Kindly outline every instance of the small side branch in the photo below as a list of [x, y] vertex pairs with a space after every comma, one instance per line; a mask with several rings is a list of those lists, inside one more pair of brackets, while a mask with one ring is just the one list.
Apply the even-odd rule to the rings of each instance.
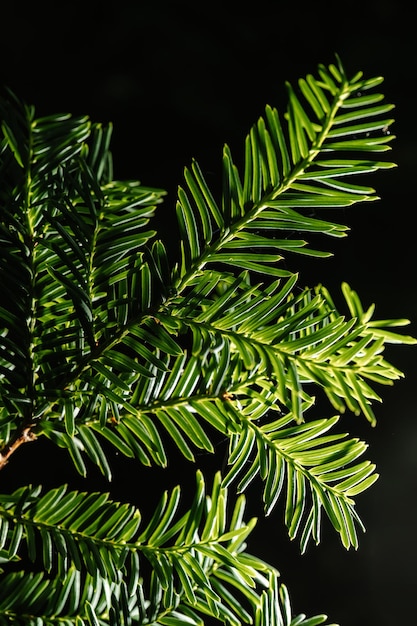
[[31, 424], [30, 426], [26, 426], [21, 430], [17, 432], [10, 442], [3, 447], [0, 451], [0, 471], [7, 464], [10, 457], [22, 444], [30, 442], [36, 440], [37, 438], [36, 434], [31, 430], [32, 426]]

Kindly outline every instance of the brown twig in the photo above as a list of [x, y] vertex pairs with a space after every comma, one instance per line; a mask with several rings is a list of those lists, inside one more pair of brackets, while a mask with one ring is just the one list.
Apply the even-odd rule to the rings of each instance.
[[30, 442], [36, 440], [37, 438], [36, 434], [31, 430], [32, 426], [33, 425], [26, 426], [16, 433], [9, 443], [6, 444], [0, 451], [0, 471], [6, 465], [10, 457], [22, 444]]

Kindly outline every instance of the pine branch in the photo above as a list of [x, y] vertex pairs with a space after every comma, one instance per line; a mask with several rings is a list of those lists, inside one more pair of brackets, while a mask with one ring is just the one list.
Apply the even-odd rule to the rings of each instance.
[[[265, 118], [260, 118], [246, 139], [244, 175], [240, 176], [226, 145], [223, 158], [224, 172], [223, 194], [220, 205], [216, 203], [197, 164], [184, 172], [188, 190], [179, 189], [177, 211], [182, 238], [182, 260], [174, 271], [174, 285], [179, 294], [198, 276], [208, 263], [219, 262], [277, 276], [289, 274], [275, 266], [280, 256], [265, 253], [252, 258], [247, 250], [240, 258], [230, 248], [237, 239], [243, 249], [242, 234], [247, 230], [264, 231], [288, 228], [290, 220], [296, 216], [299, 224], [303, 225], [303, 216], [293, 210], [299, 208], [341, 207], [376, 198], [373, 189], [338, 183], [339, 178], [393, 166], [394, 164], [373, 160], [318, 161], [321, 154], [355, 146], [359, 155], [374, 148], [373, 140], [359, 139], [351, 143], [351, 134], [362, 136], [367, 132], [379, 132], [391, 124], [393, 120], [377, 118], [392, 109], [392, 105], [369, 107], [369, 102], [356, 97], [357, 93], [371, 89], [380, 83], [382, 79], [360, 80], [360, 74], [349, 81], [340, 66], [319, 67], [320, 80], [310, 77], [300, 85], [307, 104], [311, 106], [317, 119], [312, 121], [292, 88], [288, 84], [289, 102], [286, 118], [287, 126], [285, 131], [276, 109], [267, 106]], [[346, 228], [327, 223], [326, 233], [342, 237]], [[263, 247], [276, 251], [280, 243], [269, 236]], [[378, 137], [378, 147], [388, 143], [393, 137]], [[349, 124], [362, 119], [368, 120], [363, 124]], [[340, 137], [344, 140], [334, 144], [333, 137]], [[341, 113], [348, 106], [349, 114]]]
[[[0, 622], [14, 620], [42, 625], [59, 621], [80, 626], [151, 624], [202, 626], [205, 615], [235, 626], [245, 623], [313, 626], [327, 621], [325, 616], [293, 616], [285, 587], [278, 585], [276, 570], [246, 551], [246, 541], [256, 521], [243, 522], [245, 500], [242, 493], [228, 515], [227, 488], [235, 480], [241, 493], [258, 477], [262, 482], [265, 513], [269, 515], [279, 498], [284, 498], [285, 520], [291, 538], [299, 537], [303, 552], [311, 538], [318, 543], [324, 511], [346, 547], [357, 546], [356, 526], [362, 527], [353, 499], [376, 480], [374, 464], [359, 460], [367, 444], [332, 431], [339, 417], [304, 421], [314, 399], [309, 389], [319, 385], [337, 411], [350, 410], [376, 422], [370, 403], [380, 399], [372, 384], [390, 384], [403, 374], [381, 356], [387, 342], [416, 344], [414, 339], [394, 332], [408, 320], [373, 320], [374, 307], [364, 310], [356, 292], [342, 285], [349, 315], [339, 314], [326, 288], [298, 290], [297, 275], [282, 264], [292, 253], [326, 258], [328, 252], [311, 248], [304, 233], [344, 237], [348, 227], [319, 217], [316, 212], [377, 199], [373, 188], [356, 183], [356, 177], [394, 166], [375, 157], [389, 149], [392, 106], [372, 91], [383, 79], [347, 78], [340, 61], [299, 81], [297, 90], [288, 84], [288, 107], [283, 117], [270, 105], [246, 137], [242, 171], [237, 168], [227, 145], [223, 151], [223, 190], [216, 201], [196, 161], [187, 168], [176, 206], [180, 235], [181, 258], [172, 269], [165, 246], [147, 226], [164, 192], [113, 180], [109, 147], [111, 128], [67, 115], [35, 119], [34, 109], [13, 100], [0, 104], [0, 209], [0, 271], [4, 303], [0, 309], [0, 470], [19, 447], [43, 435], [68, 451], [79, 473], [86, 475], [86, 456], [110, 479], [111, 470], [103, 442], [146, 465], [167, 466], [166, 434], [188, 460], [195, 461], [194, 449], [215, 452], [209, 435], [214, 429], [230, 440], [226, 476], [216, 475], [209, 495], [199, 472], [192, 506], [181, 514], [180, 487], [164, 494], [146, 527], [136, 507], [111, 501], [108, 494], [75, 492], [64, 486], [46, 492], [30, 486], [0, 497], [0, 560], [8, 564], [23, 552], [49, 574], [5, 574], [0, 584]], [[139, 579], [145, 557], [152, 570], [148, 585]]]

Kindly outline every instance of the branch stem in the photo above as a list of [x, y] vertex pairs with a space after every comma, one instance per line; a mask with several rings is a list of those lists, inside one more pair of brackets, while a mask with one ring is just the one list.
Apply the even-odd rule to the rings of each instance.
[[8, 461], [10, 457], [22, 444], [26, 443], [31, 442], [37, 439], [36, 434], [32, 430], [32, 425], [22, 427], [6, 445], [0, 451], [0, 470], [4, 468]]

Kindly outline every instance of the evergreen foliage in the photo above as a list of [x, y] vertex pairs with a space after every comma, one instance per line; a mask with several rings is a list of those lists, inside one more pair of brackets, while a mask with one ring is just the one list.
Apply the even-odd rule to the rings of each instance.
[[0, 624], [51, 625], [205, 624], [210, 618], [229, 625], [286, 626], [328, 624], [326, 616], [293, 615], [285, 586], [279, 583], [276, 569], [248, 552], [246, 542], [257, 520], [245, 518], [245, 489], [254, 481], [260, 481], [266, 515], [273, 514], [277, 501], [283, 501], [289, 538], [298, 540], [303, 552], [311, 541], [318, 544], [324, 515], [347, 547], [357, 548], [361, 524], [354, 498], [376, 481], [375, 464], [362, 458], [367, 444], [335, 429], [339, 417], [308, 418], [317, 392], [324, 393], [337, 415], [348, 409], [375, 424], [373, 402], [381, 400], [377, 389], [403, 375], [383, 357], [385, 343], [414, 343], [413, 339], [396, 331], [408, 320], [377, 320], [372, 306], [365, 310], [356, 292], [343, 283], [345, 311], [339, 311], [326, 287], [302, 288], [286, 262], [288, 255], [329, 256], [303, 239], [321, 232], [331, 237], [345, 237], [348, 227], [319, 216], [326, 210], [376, 200], [375, 190], [357, 182], [357, 175], [393, 167], [382, 157], [390, 147], [391, 106], [376, 89], [383, 79], [348, 78], [339, 60], [288, 88], [288, 107], [283, 115], [269, 105], [247, 135], [242, 169], [237, 168], [227, 145], [223, 150], [223, 193], [216, 199], [196, 161], [186, 168], [177, 201], [179, 253], [173, 260], [152, 225], [152, 217], [165, 196], [162, 190], [148, 188], [136, 181], [114, 181], [109, 147], [112, 129], [84, 118], [58, 114], [37, 119], [34, 109], [9, 93], [1, 100], [0, 187], [0, 468], [10, 461], [15, 450], [26, 442], [44, 437], [65, 450], [82, 477], [93, 462], [109, 481], [113, 475], [107, 451], [114, 449], [144, 465], [166, 467], [172, 444], [191, 462], [199, 450], [214, 454], [213, 432], [229, 439], [227, 467], [215, 475], [209, 489], [201, 472], [196, 472], [194, 500], [186, 512], [180, 511], [181, 487], [164, 493], [150, 520], [143, 520], [135, 505], [113, 501], [108, 494], [73, 491], [66, 485], [49, 490], [30, 484], [0, 498]]

